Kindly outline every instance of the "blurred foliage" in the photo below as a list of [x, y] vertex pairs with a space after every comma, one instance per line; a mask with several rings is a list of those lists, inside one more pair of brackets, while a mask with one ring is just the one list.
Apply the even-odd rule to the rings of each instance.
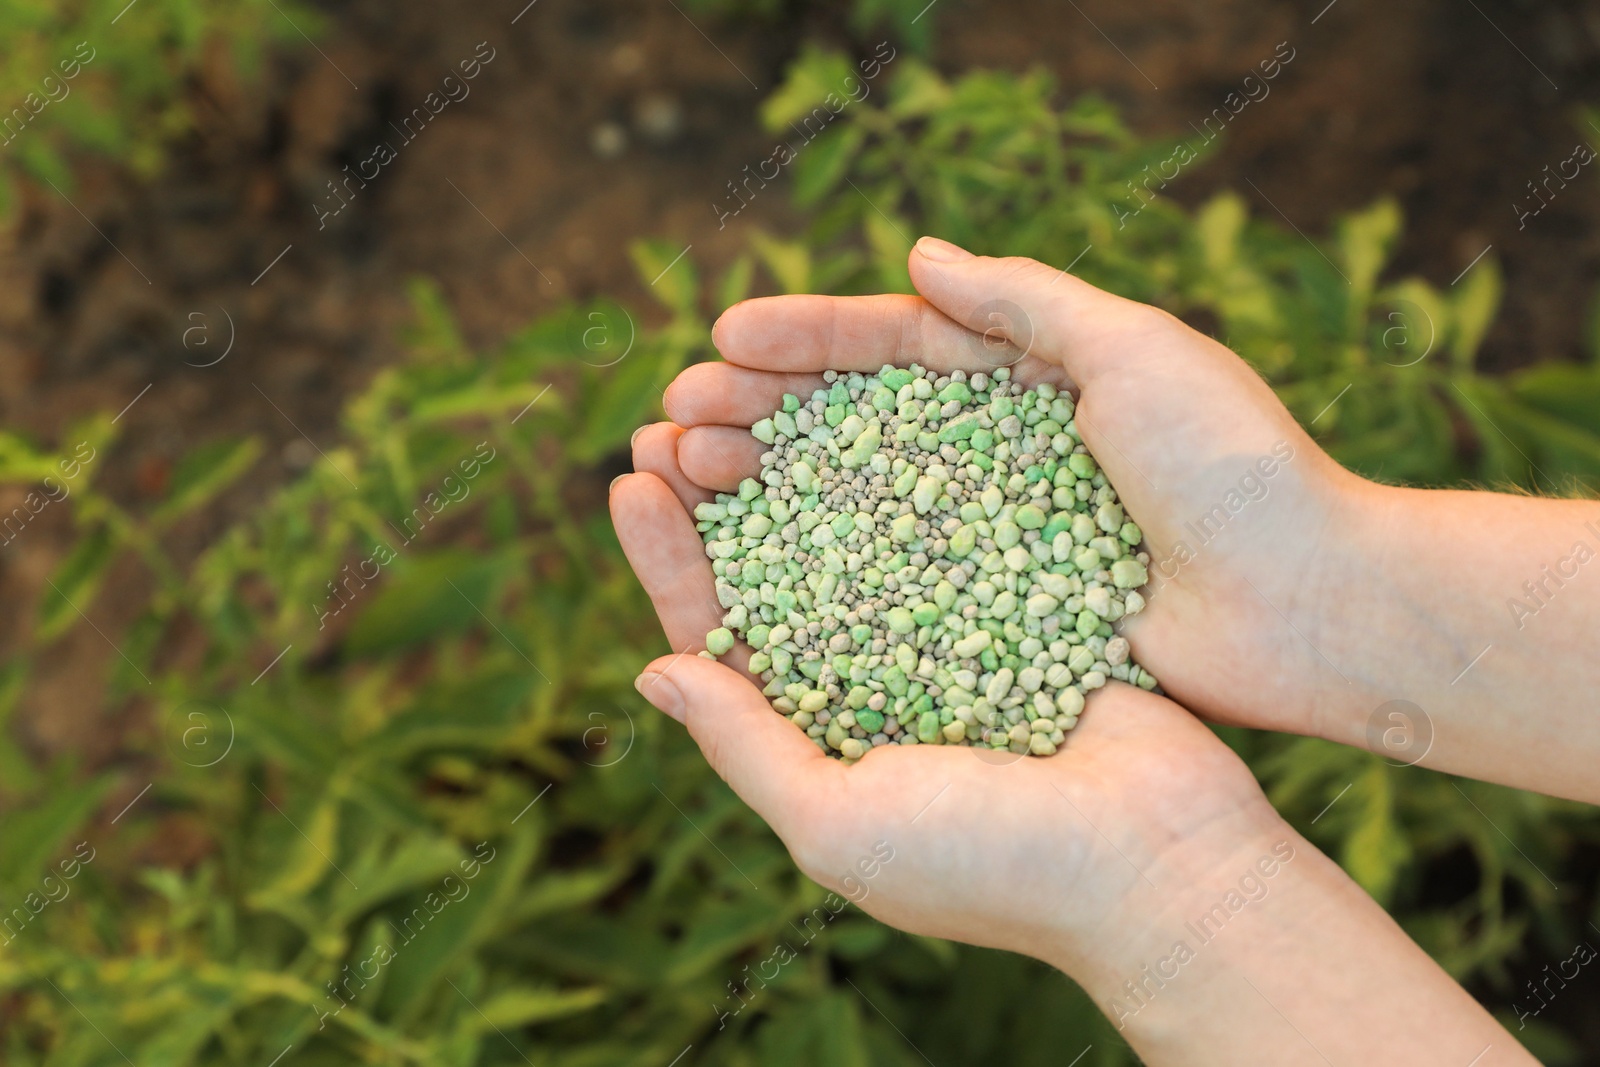
[[[1385, 281], [1382, 271], [1402, 227], [1399, 209], [1387, 200], [1341, 220], [1325, 249], [1273, 222], [1254, 220], [1239, 195], [1221, 194], [1191, 213], [1159, 194], [1169, 181], [1204, 158], [1205, 142], [1137, 139], [1107, 103], [1086, 96], [1061, 109], [1050, 76], [979, 71], [951, 83], [912, 59], [895, 61], [888, 91], [844, 109], [825, 138], [801, 148], [791, 166], [796, 196], [816, 214], [812, 232], [797, 241], [760, 246], [772, 277], [787, 291], [909, 289], [905, 257], [916, 235], [930, 232], [985, 254], [1026, 256], [1065, 266], [1097, 286], [1168, 309], [1218, 337], [1253, 364], [1339, 461], [1375, 478], [1436, 485], [1471, 481], [1565, 491], [1600, 477], [1600, 372], [1590, 365], [1548, 364], [1499, 380], [1475, 372], [1476, 355], [1501, 300], [1500, 270], [1489, 256], [1444, 290], [1416, 278]], [[766, 106], [762, 116], [775, 133], [814, 106], [821, 86], [839, 87], [851, 72], [847, 59], [811, 51]]]
[[68, 160], [72, 152], [93, 152], [124, 162], [136, 173], [149, 177], [159, 168], [165, 147], [193, 125], [191, 83], [209, 58], [233, 77], [252, 78], [275, 39], [298, 38], [296, 27], [313, 34], [321, 24], [317, 14], [291, 0], [91, 0], [69, 4], [36, 0], [7, 0], [0, 9], [0, 203], [0, 222], [11, 213], [15, 177], [25, 174], [71, 192], [73, 176]]
[[[799, 153], [788, 179], [815, 225], [797, 239], [761, 234], [724, 275], [704, 280], [674, 242], [641, 242], [633, 258], [666, 313], [597, 302], [544, 318], [489, 353], [470, 350], [433, 287], [419, 282], [410, 354], [346, 406], [340, 443], [236, 525], [207, 524], [218, 494], [243, 491], [260, 451], [251, 440], [212, 442], [179, 468], [164, 504], [132, 511], [98, 486], [105, 459], [79, 462], [69, 501], [80, 535], [39, 607], [31, 646], [0, 675], [0, 724], [24, 694], [29, 660], [90, 613], [108, 576], [150, 584], [144, 613], [115, 639], [105, 706], [138, 722], [122, 766], [85, 777], [72, 765], [38, 768], [0, 734], [7, 833], [0, 845], [0, 903], [14, 907], [84, 841], [96, 857], [0, 947], [7, 1064], [344, 1064], [631, 1064], [704, 1064], [1061, 1064], [1089, 1045], [1082, 1067], [1133, 1062], [1110, 1025], [1071, 983], [1029, 960], [898, 934], [848, 908], [805, 945], [798, 930], [825, 895], [795, 871], [780, 843], [708, 770], [690, 741], [638, 701], [630, 681], [664, 642], [603, 511], [605, 481], [681, 366], [710, 355], [709, 317], [754, 288], [841, 293], [908, 289], [904, 261], [915, 234], [936, 232], [982, 252], [1031, 255], [1209, 326], [1259, 369], [1337, 457], [1372, 476], [1440, 484], [1502, 482], [1550, 488], [1552, 477], [1600, 475], [1600, 369], [1556, 364], [1490, 379], [1473, 368], [1500, 292], [1491, 258], [1446, 289], [1383, 274], [1401, 220], [1387, 202], [1343, 220], [1326, 247], [1251, 217], [1238, 197], [1223, 194], [1192, 213], [1134, 189], [1175, 147], [1134, 137], [1107, 105], [1088, 98], [1060, 108], [1048, 77], [979, 72], [951, 81], [904, 57], [887, 84]], [[1455, 976], [1497, 983], [1524, 946], [1566, 956], [1595, 876], [1574, 857], [1595, 838], [1590, 808], [1407, 768], [1321, 741], [1227, 731], [1288, 818], [1346, 867]], [[30, 486], [67, 476], [61, 462], [116, 450], [116, 426], [102, 416], [69, 429], [54, 450], [0, 435], [0, 481]], [[807, 52], [763, 114], [776, 131], [852, 68], [838, 56]], [[1548, 1063], [1572, 1059], [1572, 1041], [1542, 1022], [1519, 1033]], [[799, 951], [765, 989], [746, 983], [783, 941]], [[205, 542], [190, 559], [171, 554], [179, 533]]]

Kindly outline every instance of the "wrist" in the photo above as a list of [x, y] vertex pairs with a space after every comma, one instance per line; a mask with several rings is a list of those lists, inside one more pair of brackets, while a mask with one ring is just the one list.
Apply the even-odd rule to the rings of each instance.
[[[1527, 1054], [1334, 863], [1279, 818], [1263, 819], [1229, 846], [1151, 871], [1162, 891], [1128, 903], [1124, 913], [1109, 924], [1120, 934], [1097, 958], [1068, 970], [1147, 1065], [1198, 1067], [1249, 1062], [1469, 1062], [1490, 1045], [1500, 1050], [1498, 1063], [1533, 1064]], [[1417, 1017], [1447, 1023], [1438, 1029], [1413, 1025]], [[1404, 1002], [1409, 1012], [1395, 1014], [1391, 1005]]]
[[1329, 669], [1327, 683], [1308, 690], [1306, 734], [1365, 749], [1413, 763], [1425, 756], [1431, 736], [1417, 702], [1433, 689], [1431, 677], [1457, 661], [1466, 642], [1450, 612], [1442, 611], [1436, 595], [1441, 581], [1425, 576], [1440, 548], [1419, 538], [1421, 507], [1426, 491], [1384, 485], [1346, 473], [1335, 518], [1339, 525], [1338, 548], [1326, 553], [1319, 580], [1311, 584], [1326, 609], [1312, 613], [1304, 625], [1305, 637]]
[[1143, 848], [1123, 848], [1126, 855], [1140, 857], [1139, 878], [1111, 912], [1098, 921], [1091, 936], [1078, 929], [1050, 940], [1036, 956], [1077, 981], [1106, 1013], [1115, 1018], [1114, 1005], [1127, 997], [1128, 983], [1179, 964], [1169, 959], [1178, 940], [1196, 944], [1190, 925], [1205, 918], [1204, 927], [1215, 930], [1265, 897], [1274, 878], [1301, 853], [1304, 842], [1259, 793], [1253, 800], [1231, 809], [1225, 817], [1209, 822], [1202, 832], [1170, 836], [1160, 828], [1146, 835]]
[[1582, 564], [1595, 556], [1600, 534], [1593, 503], [1486, 492], [1403, 488], [1366, 483], [1353, 494], [1341, 531], [1352, 547], [1338, 566], [1346, 584], [1322, 594], [1337, 608], [1318, 613], [1306, 636], [1344, 678], [1315, 692], [1308, 733], [1370, 750], [1392, 760], [1591, 802], [1599, 799], [1591, 767], [1600, 746], [1600, 726], [1590, 711], [1600, 669], [1591, 653], [1597, 599]]

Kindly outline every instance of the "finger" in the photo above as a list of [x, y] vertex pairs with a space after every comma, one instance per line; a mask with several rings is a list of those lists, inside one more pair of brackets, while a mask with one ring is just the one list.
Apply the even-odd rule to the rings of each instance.
[[887, 364], [906, 366], [914, 362], [940, 374], [959, 369], [974, 372], [1012, 365], [1018, 377], [1027, 382], [1048, 381], [1060, 385], [1065, 379], [1059, 366], [1023, 354], [990, 330], [991, 324], [984, 319], [979, 333], [965, 328], [920, 297], [900, 295], [849, 297], [793, 295], [747, 300], [727, 310], [713, 327], [713, 341], [728, 362], [759, 370], [793, 372], [833, 370], [871, 372]]
[[671, 647], [679, 651], [704, 649], [705, 633], [722, 625], [723, 610], [715, 596], [712, 571], [703, 544], [681, 502], [665, 481], [653, 474], [637, 473], [621, 477], [612, 485], [610, 502], [614, 524], [625, 554], [655, 607]]
[[693, 654], [660, 658], [647, 666], [635, 684], [641, 694], [656, 707], [684, 724], [712, 767], [787, 842], [815, 826], [841, 788], [842, 765], [826, 757], [804, 733], [775, 710], [745, 676], [717, 662]]
[[923, 237], [913, 249], [908, 260], [911, 279], [920, 293], [945, 316], [980, 330], [995, 330], [1032, 355], [1063, 366], [1074, 382], [1084, 386], [1112, 365], [1165, 349], [1178, 331], [1193, 332], [1158, 309], [1108, 293], [1062, 271], [1031, 259], [982, 257], [935, 238]]
[[642, 426], [633, 437], [633, 464], [636, 472], [655, 474], [670, 487], [686, 511], [691, 511], [699, 503], [713, 500], [714, 493], [691, 480], [681, 469], [678, 458], [678, 443], [684, 431], [669, 421]]
[[672, 421], [683, 427], [712, 424], [747, 427], [777, 411], [784, 394], [793, 394], [803, 402], [808, 401], [816, 390], [826, 388], [820, 372], [790, 373], [755, 370], [723, 362], [709, 362], [690, 366], [681, 372], [665, 392], [664, 407]]
[[683, 432], [678, 443], [678, 461], [685, 475], [693, 482], [707, 489], [724, 492], [735, 492], [743, 478], [753, 477], [761, 471], [761, 456], [771, 448], [751, 436], [750, 430], [724, 426], [698, 426]]

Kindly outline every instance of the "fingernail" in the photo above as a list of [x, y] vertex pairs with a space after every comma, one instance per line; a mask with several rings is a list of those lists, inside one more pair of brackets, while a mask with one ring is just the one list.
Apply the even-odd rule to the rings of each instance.
[[711, 330], [711, 338], [713, 345], [720, 351], [722, 347], [720, 339], [720, 332], [722, 325], [729, 313], [744, 303], [748, 302], [748, 298], [739, 301], [725, 308], [712, 325]]
[[616, 484], [629, 475], [625, 473], [614, 478], [610, 483], [608, 487], [608, 493], [613, 490]]
[[676, 685], [659, 672], [645, 672], [637, 677], [634, 684], [637, 691], [649, 702], [658, 709], [680, 723], [684, 722], [684, 701], [681, 693]]
[[926, 259], [939, 262], [955, 262], [974, 257], [972, 253], [953, 244], [931, 236], [924, 236], [915, 245], [917, 252]]
[[633, 433], [630, 438], [630, 448], [636, 443], [638, 437], [647, 427], [647, 425], [640, 425]]

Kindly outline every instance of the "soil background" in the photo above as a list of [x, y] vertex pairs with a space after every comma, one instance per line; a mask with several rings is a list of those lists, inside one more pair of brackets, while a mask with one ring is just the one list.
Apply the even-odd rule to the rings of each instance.
[[[719, 233], [714, 207], [727, 180], [771, 149], [755, 111], [803, 40], [849, 43], [845, 5], [790, 2], [775, 23], [724, 21], [653, 0], [514, 0], [451, 7], [358, 0], [323, 6], [332, 28], [316, 45], [278, 52], [260, 79], [243, 83], [220, 57], [190, 87], [199, 122], [157, 182], [139, 183], [110, 165], [83, 159], [71, 203], [45, 185], [27, 188], [16, 229], [0, 237], [0, 421], [52, 443], [88, 412], [126, 410], [99, 480], [132, 496], [159, 494], [177, 456], [218, 436], [253, 433], [270, 443], [269, 461], [231, 505], [242, 509], [338, 438], [337, 416], [344, 399], [394, 358], [409, 318], [407, 282], [421, 275], [439, 282], [472, 344], [486, 347], [565, 300], [603, 295], [649, 307], [626, 247], [640, 236], [673, 240], [714, 271], [742, 250], [749, 226], [781, 233], [802, 225], [782, 191], [759, 199]], [[1285, 41], [1295, 53], [1266, 96], [1238, 115], [1216, 157], [1172, 188], [1188, 204], [1228, 187], [1244, 193], [1255, 211], [1321, 239], [1335, 216], [1391, 195], [1403, 205], [1407, 227], [1393, 268], [1447, 286], [1487, 248], [1505, 270], [1506, 301], [1481, 357], [1489, 369], [1585, 358], [1600, 257], [1600, 180], [1591, 167], [1532, 218], [1530, 188], [1582, 143], [1600, 145], [1583, 105], [1600, 99], [1600, 8], [1578, 3], [1493, 0], [1250, 2], [935, 0], [935, 65], [952, 74], [974, 66], [1050, 69], [1067, 96], [1093, 91], [1115, 102], [1138, 132], [1181, 139]], [[119, 733], [98, 700], [111, 651], [88, 629], [42, 653], [17, 727], [40, 756], [77, 750], [91, 763], [115, 757]], [[319, 225], [318, 208], [337, 204], [327, 186], [370, 151], [463, 60], [493, 52], [465, 99], [450, 105], [336, 215]], [[0, 594], [15, 608], [0, 619], [0, 648], [14, 649], [60, 554], [67, 515], [47, 512], [0, 559]], [[113, 637], [136, 613], [144, 591], [114, 581], [92, 616]], [[1600, 1049], [1600, 1024], [1578, 1010], [1599, 991], [1591, 979], [1550, 1011]]]

